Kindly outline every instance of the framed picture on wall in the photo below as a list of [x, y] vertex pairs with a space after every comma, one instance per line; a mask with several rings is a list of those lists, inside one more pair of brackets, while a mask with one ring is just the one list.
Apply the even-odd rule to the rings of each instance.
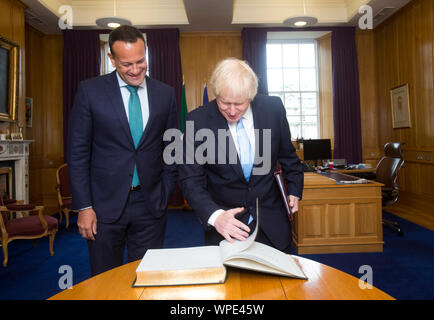
[[16, 44], [0, 36], [0, 120], [12, 121], [16, 120], [17, 97], [18, 81], [19, 46]]
[[410, 108], [409, 101], [408, 84], [404, 84], [404, 85], [391, 89], [391, 102], [392, 122], [393, 128], [404, 128], [411, 127]]

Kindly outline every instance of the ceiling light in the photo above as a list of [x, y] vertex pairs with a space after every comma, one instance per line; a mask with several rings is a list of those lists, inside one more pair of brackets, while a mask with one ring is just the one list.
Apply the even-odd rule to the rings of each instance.
[[298, 28], [302, 27], [306, 27], [311, 26], [317, 23], [318, 21], [318, 19], [314, 17], [305, 16], [301, 16], [299, 17], [294, 17], [286, 19], [283, 23], [283, 24], [288, 26], [291, 27], [298, 27]]
[[302, 16], [294, 17], [284, 20], [283, 24], [288, 26], [291, 27], [296, 27], [296, 28], [312, 26], [318, 22], [318, 19], [314, 17], [308, 16], [306, 14], [306, 7], [305, 0], [303, 0], [303, 9], [304, 15]]
[[99, 27], [104, 28], [111, 28], [113, 29], [118, 27], [121, 25], [132, 25], [130, 21], [129, 20], [117, 17], [107, 17], [103, 18], [100, 18], [96, 20], [96, 23]]
[[107, 24], [107, 26], [114, 29], [115, 28], [119, 27], [120, 25], [119, 23], [115, 22], [111, 22]]
[[113, 3], [113, 13], [114, 13], [112, 17], [106, 17], [97, 19], [96, 22], [97, 26], [98, 26], [105, 29], [106, 28], [110, 28], [114, 29], [122, 25], [132, 25], [131, 21], [128, 20], [120, 17], [117, 17], [116, 10], [116, 0], [114, 0]]
[[294, 24], [294, 26], [299, 27], [303, 27], [307, 25], [307, 22], [305, 21], [303, 21], [299, 20], [301, 21], [296, 21]]

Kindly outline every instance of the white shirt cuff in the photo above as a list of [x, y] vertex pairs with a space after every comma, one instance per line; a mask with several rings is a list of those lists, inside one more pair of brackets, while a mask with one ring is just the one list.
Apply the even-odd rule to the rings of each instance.
[[212, 226], [214, 226], [215, 220], [226, 210], [220, 209], [217, 210], [212, 214], [208, 220], [208, 224]]

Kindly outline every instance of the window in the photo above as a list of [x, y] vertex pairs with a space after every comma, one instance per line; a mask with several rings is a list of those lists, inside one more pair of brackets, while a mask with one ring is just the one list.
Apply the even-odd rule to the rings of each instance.
[[101, 41], [101, 75], [110, 73], [116, 69], [113, 67], [109, 57], [108, 56], [109, 51], [110, 53], [109, 43], [107, 42]]
[[[107, 74], [110, 73], [116, 69], [113, 67], [109, 57], [108, 58], [108, 54], [110, 51], [108, 40], [109, 35], [107, 34], [100, 34], [101, 54], [101, 66], [100, 71], [101, 75]], [[148, 55], [148, 50], [146, 50], [146, 61], [149, 62]], [[146, 74], [149, 76], [149, 66]], [[143, 34], [145, 40], [146, 42], [146, 34]]]
[[268, 40], [267, 45], [267, 75], [269, 95], [281, 97], [286, 110], [287, 118], [291, 131], [292, 140], [299, 138], [309, 139], [315, 139], [319, 138], [320, 132], [320, 124], [318, 80], [317, 47], [316, 40]]

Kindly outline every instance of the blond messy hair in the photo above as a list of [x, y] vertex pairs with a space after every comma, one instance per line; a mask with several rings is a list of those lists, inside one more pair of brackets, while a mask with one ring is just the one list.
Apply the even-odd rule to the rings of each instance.
[[258, 79], [254, 72], [246, 62], [235, 58], [226, 58], [218, 63], [212, 74], [209, 85], [211, 90], [216, 98], [223, 94], [233, 97], [243, 97], [251, 101], [257, 95]]

